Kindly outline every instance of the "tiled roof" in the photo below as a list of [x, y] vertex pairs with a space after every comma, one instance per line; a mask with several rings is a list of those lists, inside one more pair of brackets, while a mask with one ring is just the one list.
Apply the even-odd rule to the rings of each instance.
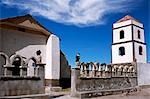
[[[39, 30], [45, 32], [47, 34], [48, 32], [48, 35], [53, 33], [49, 31], [37, 21], [29, 14], [26, 15], [13, 17], [8, 18], [4, 19], [0, 19], [0, 23], [7, 22], [5, 23], [10, 23], [16, 25], [23, 26], [29, 28], [31, 28], [35, 30]], [[29, 22], [23, 23], [27, 20], [31, 21]]]
[[138, 22], [139, 22], [139, 21], [132, 17], [128, 15], [126, 15], [126, 16], [122, 18], [118, 21], [115, 23], [118, 23], [129, 20], [134, 20]]

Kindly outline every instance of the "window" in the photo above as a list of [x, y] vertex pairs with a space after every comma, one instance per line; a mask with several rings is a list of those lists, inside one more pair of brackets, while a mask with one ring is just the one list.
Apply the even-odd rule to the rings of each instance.
[[119, 55], [121, 55], [121, 56], [125, 55], [125, 48], [124, 47], [120, 47], [119, 50]]
[[24, 32], [25, 32], [25, 28], [20, 28], [19, 26], [18, 30]]
[[138, 39], [142, 38], [141, 37], [140, 30], [136, 31], [138, 32]]
[[124, 37], [124, 31], [122, 29], [120, 32], [120, 39], [123, 39]]
[[142, 46], [139, 46], [139, 55], [143, 55], [143, 50]]

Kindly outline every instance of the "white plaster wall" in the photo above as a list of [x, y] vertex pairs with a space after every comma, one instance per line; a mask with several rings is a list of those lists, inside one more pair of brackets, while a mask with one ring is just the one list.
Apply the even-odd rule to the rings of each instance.
[[[132, 62], [133, 60], [133, 53], [132, 48], [133, 50], [132, 46], [133, 46], [132, 42], [128, 42], [130, 43], [116, 44], [118, 45], [112, 45], [112, 63], [123, 63]], [[125, 47], [125, 55], [121, 56], [119, 54], [119, 47]]]
[[117, 28], [123, 26], [131, 24], [134, 24], [138, 26], [143, 27], [143, 24], [134, 20], [126, 20], [128, 21], [118, 22], [120, 23], [115, 23], [113, 24], [113, 28]]
[[132, 21], [130, 20], [126, 20], [128, 21], [118, 22], [120, 23], [115, 23], [113, 24], [113, 28], [116, 28], [127, 25], [132, 24]]
[[[138, 43], [135, 42], [135, 57], [137, 60], [137, 62], [146, 63], [147, 62], [147, 58], [146, 45], [145, 45]], [[143, 50], [143, 55], [139, 55], [139, 46], [142, 46]]]
[[[132, 33], [131, 26], [128, 26], [124, 27], [116, 29], [113, 30], [113, 43], [115, 43], [127, 41], [132, 40]], [[122, 39], [120, 39], [120, 31], [123, 30], [124, 32], [124, 38]]]
[[[134, 26], [133, 25], [133, 30], [134, 40], [139, 41], [144, 43], [145, 42], [144, 35], [144, 30], [138, 27]], [[139, 40], [138, 36], [138, 29], [140, 31], [141, 37]]]
[[45, 54], [46, 47], [45, 49], [46, 45], [46, 42], [48, 37], [47, 37], [43, 35], [29, 33], [13, 30], [2, 29], [3, 37], [2, 36], [3, 40], [2, 38], [3, 48], [3, 52], [7, 54], [9, 56], [10, 56], [16, 52], [27, 58], [33, 56], [31, 55], [35, 56], [35, 52], [38, 50], [41, 50], [43, 58], [43, 62], [44, 61], [46, 60], [44, 59], [46, 52]]
[[[3, 35], [2, 40], [3, 46], [2, 51], [8, 55], [9, 57], [15, 53], [16, 53], [22, 56], [27, 58], [27, 59], [31, 57], [36, 57], [36, 52], [37, 50], [41, 50], [42, 62], [45, 63], [46, 63], [46, 42], [48, 37], [47, 37], [43, 35], [29, 33], [13, 30], [1, 29], [1, 34]], [[26, 75], [30, 76], [34, 76], [30, 73], [33, 73], [34, 72], [32, 71]], [[29, 65], [28, 69], [32, 66], [30, 65]]]
[[132, 20], [132, 24], [134, 24], [138, 26], [143, 27], [143, 24], [134, 20]]
[[138, 81], [138, 85], [150, 85], [150, 63], [137, 63], [137, 69]]
[[16, 51], [16, 53], [23, 56], [27, 58], [36, 57], [37, 55], [36, 56], [36, 51], [40, 50], [42, 53], [41, 52], [42, 59], [42, 63], [46, 63], [46, 45], [30, 45], [26, 47], [25, 47], [22, 49], [18, 51]]
[[46, 51], [46, 64], [47, 62], [45, 69], [45, 78], [48, 79], [60, 79], [60, 51], [59, 38], [56, 36], [52, 34], [49, 38], [47, 42]]

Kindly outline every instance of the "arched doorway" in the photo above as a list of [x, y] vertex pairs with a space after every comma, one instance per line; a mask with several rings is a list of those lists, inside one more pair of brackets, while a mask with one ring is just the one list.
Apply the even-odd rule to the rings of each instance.
[[12, 75], [15, 76], [19, 76], [20, 74], [20, 68], [19, 68], [21, 65], [21, 58], [19, 57], [15, 57], [13, 61], [12, 65], [14, 65], [14, 70], [13, 68]]

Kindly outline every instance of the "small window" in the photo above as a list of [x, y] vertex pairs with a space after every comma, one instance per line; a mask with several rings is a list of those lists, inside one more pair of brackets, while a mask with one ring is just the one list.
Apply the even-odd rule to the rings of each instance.
[[137, 32], [138, 32], [138, 39], [142, 38], [141, 37], [141, 34], [139, 29]]
[[139, 55], [143, 55], [143, 50], [142, 46], [139, 46]]
[[25, 32], [25, 28], [20, 28], [19, 26], [18, 30], [24, 32]]
[[123, 39], [124, 37], [124, 31], [122, 29], [120, 32], [120, 39]]
[[121, 56], [125, 55], [125, 48], [124, 47], [120, 47], [119, 50], [119, 55], [121, 55]]

